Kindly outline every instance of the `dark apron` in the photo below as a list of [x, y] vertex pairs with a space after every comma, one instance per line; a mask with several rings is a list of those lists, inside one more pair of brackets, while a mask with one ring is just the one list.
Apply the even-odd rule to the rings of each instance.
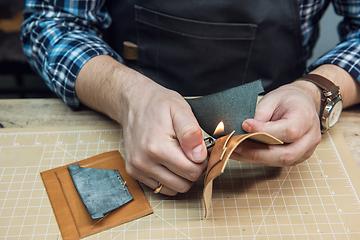
[[109, 43], [121, 56], [123, 52], [123, 41], [130, 41], [138, 44], [138, 59], [136, 63], [129, 61], [129, 65], [165, 87], [175, 90], [184, 96], [196, 96], [209, 94], [257, 80], [261, 78], [265, 91], [270, 91], [281, 85], [291, 82], [301, 76], [305, 68], [305, 63], [302, 57], [302, 39], [299, 16], [298, 2], [294, 0], [185, 0], [178, 1], [163, 0], [107, 0], [106, 5], [112, 17], [113, 22], [109, 30]]

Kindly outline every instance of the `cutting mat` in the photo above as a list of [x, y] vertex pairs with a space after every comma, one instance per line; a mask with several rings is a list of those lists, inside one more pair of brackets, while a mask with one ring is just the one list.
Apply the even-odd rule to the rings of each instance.
[[[281, 168], [275, 168], [230, 161], [224, 174], [215, 180], [211, 213], [209, 218], [202, 220], [203, 209], [201, 196], [203, 185], [201, 178], [188, 193], [172, 197], [153, 194], [152, 190], [142, 185], [145, 193], [154, 210], [154, 214], [87, 238], [90, 239], [268, 239], [360, 239], [360, 172], [338, 128], [336, 127], [324, 136], [322, 142], [309, 160], [297, 166]], [[86, 158], [106, 151], [119, 150], [123, 153], [122, 130], [112, 127], [71, 128], [43, 129], [0, 129], [0, 239], [61, 239], [57, 224], [40, 177], [39, 172]]]

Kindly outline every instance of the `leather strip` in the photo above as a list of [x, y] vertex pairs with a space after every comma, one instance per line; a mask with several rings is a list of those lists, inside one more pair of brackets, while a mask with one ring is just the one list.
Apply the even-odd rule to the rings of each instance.
[[322, 89], [327, 91], [329, 92], [333, 90], [337, 87], [333, 82], [326, 78], [322, 76], [315, 74], [307, 74], [300, 78], [299, 80], [304, 80], [309, 81], [313, 83]]
[[[283, 144], [283, 142], [269, 134], [261, 132], [256, 133], [252, 133], [232, 136], [233, 132], [227, 135], [218, 139], [215, 144], [211, 153], [208, 166], [205, 177], [205, 180], [203, 192], [204, 206], [205, 210], [204, 217], [205, 218], [209, 216], [212, 194], [213, 180], [224, 172], [225, 167], [229, 159], [237, 146], [238, 146], [244, 141], [248, 139], [267, 144]], [[241, 161], [241, 158], [237, 158], [236, 160]]]

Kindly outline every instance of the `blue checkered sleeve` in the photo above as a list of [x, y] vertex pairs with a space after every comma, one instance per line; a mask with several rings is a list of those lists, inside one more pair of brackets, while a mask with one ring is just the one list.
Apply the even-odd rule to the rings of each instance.
[[121, 57], [114, 51], [100, 38], [101, 34], [100, 30], [109, 26], [111, 19], [107, 12], [102, 9], [103, 1], [59, 1], [27, 0], [24, 12], [24, 21], [22, 27], [22, 40], [24, 52], [32, 68], [38, 72], [43, 78], [50, 89], [63, 99], [64, 102], [73, 109], [77, 108], [80, 104], [75, 92], [75, 80], [82, 66], [93, 57], [106, 54], [111, 56], [121, 62]]
[[309, 66], [308, 71], [310, 71], [321, 65], [326, 64], [331, 64], [336, 65], [342, 68], [348, 72], [356, 79], [360, 82], [360, 2], [351, 0], [334, 0], [333, 2], [336, 13], [345, 17], [338, 27], [338, 31], [340, 36], [340, 43], [332, 49], [326, 53], [313, 63]]

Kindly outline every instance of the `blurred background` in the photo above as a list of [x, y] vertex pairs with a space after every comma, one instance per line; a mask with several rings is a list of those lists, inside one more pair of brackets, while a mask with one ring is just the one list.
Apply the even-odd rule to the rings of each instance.
[[[22, 21], [22, 11], [24, 7], [24, 0], [0, 0], [0, 99], [21, 98], [51, 98], [55, 96], [47, 87], [41, 78], [31, 70], [24, 57], [21, 46], [20, 37], [20, 29]], [[321, 22], [321, 27], [320, 38], [317, 44], [312, 57], [308, 62], [309, 64], [318, 57], [337, 44], [339, 40], [337, 33], [337, 25], [341, 18], [335, 14], [331, 4]]]

